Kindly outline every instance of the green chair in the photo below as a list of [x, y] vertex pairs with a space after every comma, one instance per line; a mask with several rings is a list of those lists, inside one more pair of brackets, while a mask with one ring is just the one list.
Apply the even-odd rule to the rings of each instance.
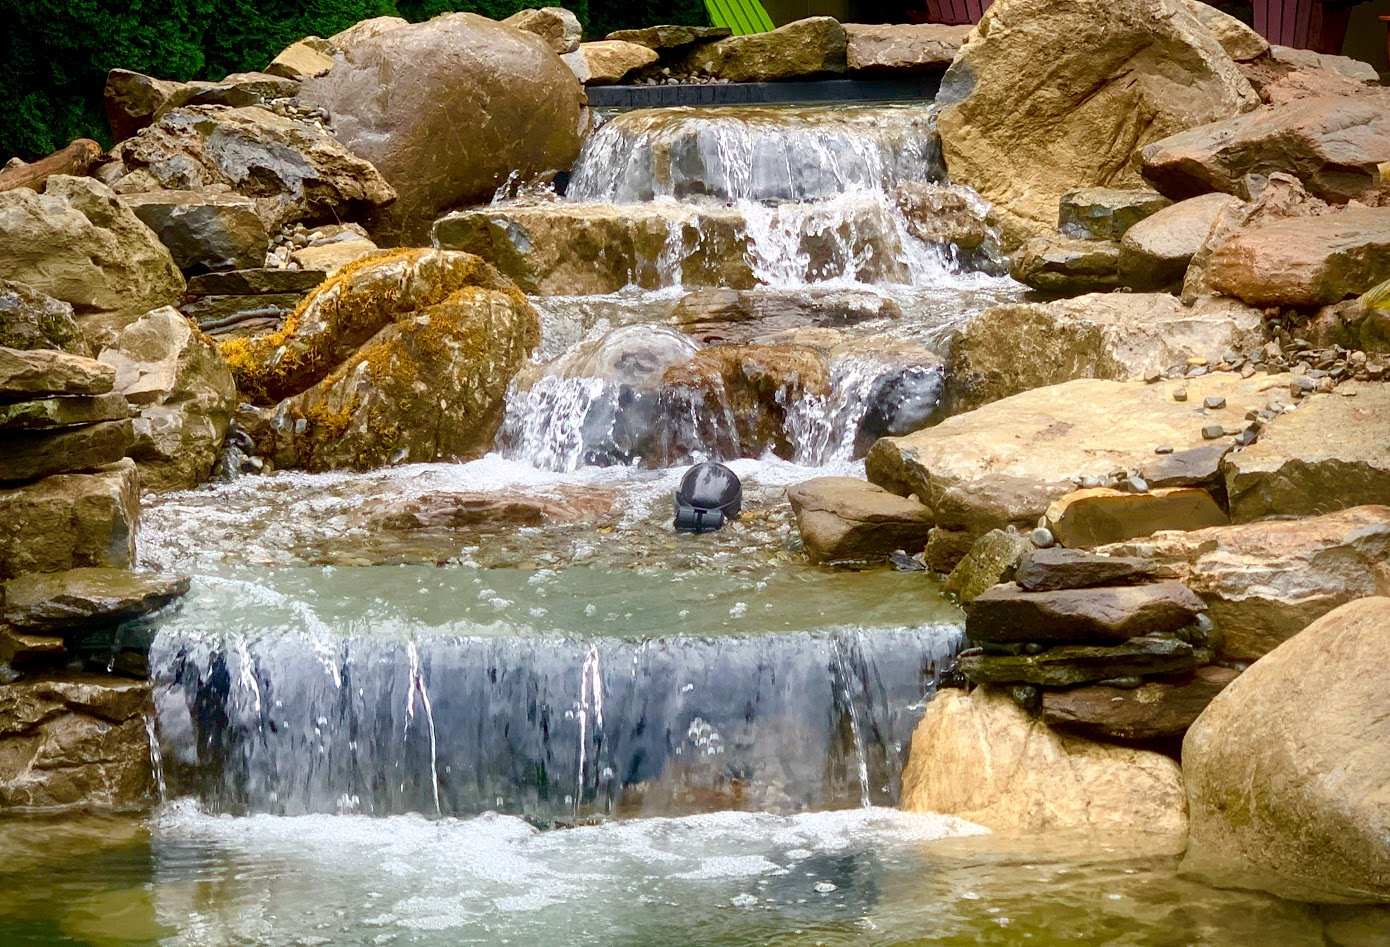
[[705, 0], [705, 5], [712, 24], [716, 26], [727, 27], [736, 35], [745, 35], [774, 30], [774, 24], [759, 0]]

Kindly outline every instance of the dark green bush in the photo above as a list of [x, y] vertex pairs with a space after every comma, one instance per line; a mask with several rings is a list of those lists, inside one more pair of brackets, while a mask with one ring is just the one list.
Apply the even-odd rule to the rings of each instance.
[[[0, 159], [16, 154], [29, 160], [56, 150], [78, 136], [111, 143], [101, 109], [101, 93], [108, 70], [120, 67], [171, 79], [218, 78], [228, 73], [263, 68], [280, 49], [305, 34], [328, 36], [366, 17], [398, 14], [416, 22], [447, 11], [471, 11], [499, 19], [526, 7], [545, 5], [543, 0], [317, 0], [0, 0], [0, 65]], [[599, 37], [614, 29], [663, 22], [706, 23], [702, 0], [577, 0], [566, 5], [579, 16], [590, 36]]]

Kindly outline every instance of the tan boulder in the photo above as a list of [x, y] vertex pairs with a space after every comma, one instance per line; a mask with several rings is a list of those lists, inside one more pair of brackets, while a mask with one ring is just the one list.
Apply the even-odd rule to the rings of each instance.
[[1275, 171], [1292, 174], [1302, 180], [1309, 192], [1325, 200], [1342, 203], [1362, 195], [1379, 184], [1378, 165], [1390, 160], [1390, 94], [1382, 90], [1357, 94], [1311, 97], [1218, 120], [1154, 141], [1142, 150], [1144, 178], [1160, 191], [1178, 200], [1211, 191], [1245, 195], [1243, 180], [1247, 175], [1266, 176]]
[[115, 388], [139, 410], [134, 423], [135, 440], [129, 454], [140, 466], [142, 487], [153, 490], [191, 489], [209, 479], [222, 446], [238, 396], [230, 368], [213, 342], [172, 306], [151, 311], [125, 328], [99, 358], [116, 370]]
[[604, 40], [580, 44], [576, 49], [565, 54], [562, 59], [581, 83], [597, 85], [618, 83], [631, 73], [658, 62], [659, 54], [646, 46], [615, 40]]
[[[946, 74], [938, 97], [943, 154], [952, 180], [975, 188], [996, 207], [1010, 244], [1053, 229], [1060, 196], [1086, 186], [1130, 187], [1139, 185], [1137, 153], [1144, 145], [1175, 133], [1252, 109], [1259, 104], [1258, 96], [1217, 41], [1183, 5], [1169, 0], [1088, 0], [1064, 5], [1042, 0], [1000, 0], [990, 7]], [[1039, 85], [1037, 65], [1046, 62], [1048, 81]]]
[[1271, 520], [1185, 532], [1167, 532], [1102, 548], [1111, 555], [1145, 558], [1175, 574], [1205, 601], [1220, 636], [1220, 652], [1230, 658], [1249, 661], [1259, 658], [1335, 607], [1360, 597], [1390, 594], [1390, 506], [1365, 506], [1295, 520]]
[[1044, 514], [1045, 524], [1060, 544], [1069, 548], [1089, 548], [1152, 534], [1162, 530], [1189, 531], [1228, 524], [1228, 517], [1208, 491], [1194, 487], [1158, 488], [1141, 494], [1105, 488], [1089, 488], [1075, 491], [1055, 500]]
[[1228, 886], [1265, 889], [1283, 897], [1320, 902], [1390, 902], [1390, 755], [1384, 751], [1390, 743], [1390, 597], [1358, 599], [1329, 613], [1255, 663], [1211, 703], [1186, 734], [1182, 755], [1192, 825], [1183, 869]]
[[153, 233], [110, 189], [92, 178], [56, 176], [49, 179], [42, 194], [23, 188], [0, 193], [0, 277], [25, 283], [37, 291], [71, 304], [79, 320], [94, 317], [109, 317], [117, 321], [128, 320], [152, 308], [175, 302], [185, 289], [184, 280], [168, 251]]
[[327, 38], [328, 45], [336, 52], [352, 48], [355, 44], [402, 27], [408, 26], [410, 22], [401, 17], [389, 16], [380, 16], [361, 21]]
[[1077, 239], [1054, 233], [1046, 233], [1029, 238], [1012, 254], [1010, 261], [1010, 274], [1014, 279], [1042, 292], [1053, 295], [1071, 295], [1116, 289], [1120, 286], [1119, 267], [1121, 248], [1117, 242], [1108, 240]]
[[695, 47], [680, 65], [685, 70], [735, 82], [754, 82], [810, 78], [846, 72], [847, 42], [845, 29], [831, 17], [815, 16], [785, 24], [770, 32], [734, 36]]
[[814, 562], [882, 561], [898, 549], [914, 553], [924, 548], [931, 527], [928, 512], [920, 503], [897, 496], [865, 481], [847, 477], [821, 477], [789, 487], [787, 492], [808, 557]]
[[852, 74], [917, 74], [943, 71], [950, 64], [971, 30], [970, 25], [920, 24], [843, 24], [847, 40], [847, 69]]
[[0, 347], [0, 401], [26, 400], [53, 395], [66, 396], [81, 396], [100, 395], [112, 391], [115, 381], [114, 371], [97, 361], [87, 357], [49, 349], [17, 349]]
[[561, 55], [575, 51], [579, 47], [583, 29], [575, 14], [566, 9], [558, 7], [544, 7], [537, 9], [524, 9], [502, 20], [502, 24], [540, 36], [554, 52]]
[[146, 718], [153, 710], [149, 683], [104, 676], [71, 674], [50, 679], [28, 680], [0, 686], [0, 810], [38, 812], [77, 810], [100, 811], [145, 810], [157, 801]]
[[[1082, 379], [1025, 392], [949, 418], [937, 425], [905, 436], [880, 438], [866, 457], [867, 479], [902, 495], [916, 494], [931, 510], [937, 526], [976, 535], [1011, 524], [1030, 530], [1052, 501], [1074, 490], [1081, 477], [1108, 477], [1116, 469], [1139, 469], [1154, 460], [1156, 447], [1167, 446], [1180, 453], [1210, 444], [1201, 431], [1207, 422], [1202, 403], [1207, 396], [1226, 398], [1224, 413], [1239, 418], [1247, 411], [1264, 407], [1270, 387], [1286, 387], [1289, 376], [1266, 376], [1243, 379], [1233, 373], [1216, 373], [1157, 384]], [[1175, 401], [1173, 392], [1185, 387], [1189, 401]], [[1231, 446], [1228, 438], [1215, 442], [1218, 451]], [[1198, 471], [1188, 483], [1200, 482], [1206, 475]], [[1183, 486], [1183, 479], [1176, 477], [1165, 485]]]
[[315, 124], [292, 119], [260, 107], [224, 108], [209, 106], [188, 106], [167, 113], [141, 135], [120, 144], [113, 152], [131, 174], [117, 182], [118, 189], [143, 173], [157, 184], [140, 190], [184, 190], [221, 187], [254, 200], [259, 214], [270, 233], [292, 223], [354, 218], [394, 201], [396, 193], [371, 164], [354, 155], [334, 135]]
[[956, 815], [1003, 833], [1025, 835], [1070, 831], [1131, 836], [1148, 848], [1180, 852], [1187, 825], [1182, 779], [1177, 764], [1162, 754], [1094, 742], [1054, 732], [1043, 721], [1032, 718], [1001, 691], [985, 687], [968, 694], [955, 689], [938, 692], [913, 734], [909, 759], [903, 775], [901, 807], [908, 810]]
[[1187, 10], [1192, 13], [1201, 25], [1208, 30], [1232, 59], [1238, 62], [1245, 62], [1256, 59], [1270, 51], [1270, 45], [1260, 34], [1240, 20], [1221, 10], [1200, 0], [1185, 0], [1184, 4]]
[[219, 348], [231, 367], [241, 396], [257, 403], [270, 404], [303, 391], [325, 377], [386, 326], [413, 316], [418, 311], [442, 302], [457, 290], [472, 287], [505, 290], [512, 285], [483, 260], [469, 254], [423, 249], [389, 251], [364, 258], [341, 269], [314, 289], [276, 332], [252, 338], [226, 340]]
[[657, 25], [641, 28], [620, 30], [609, 33], [604, 39], [630, 42], [656, 50], [677, 50], [698, 44], [728, 38], [732, 31], [726, 27], [683, 25]]
[[306, 37], [285, 48], [267, 65], [265, 72], [271, 75], [297, 80], [302, 80], [323, 75], [333, 68], [332, 46], [319, 37]]
[[7, 525], [0, 533], [0, 580], [29, 572], [47, 572], [87, 566], [126, 568], [134, 563], [139, 511], [138, 473], [134, 462], [127, 459], [88, 474], [60, 474], [14, 489], [0, 489], [0, 521]]
[[1136, 380], [1160, 374], [1195, 357], [1217, 363], [1226, 352], [1258, 349], [1264, 339], [1262, 313], [1230, 300], [1202, 299], [1190, 308], [1168, 294], [1104, 293], [1045, 303], [1013, 303], [988, 308], [967, 323], [954, 343], [948, 361], [948, 404], [955, 413], [1025, 391], [1078, 378]]
[[1333, 393], [1313, 395], [1301, 402], [1296, 412], [1280, 414], [1266, 426], [1255, 443], [1227, 455], [1222, 465], [1232, 519], [1240, 523], [1271, 515], [1314, 515], [1360, 505], [1390, 503], [1390, 385], [1347, 381]]
[[541, 37], [461, 12], [359, 38], [342, 50], [329, 74], [304, 82], [300, 101], [329, 110], [336, 136], [351, 152], [373, 164], [400, 195], [398, 201], [373, 220], [373, 235], [387, 244], [418, 242], [428, 236], [430, 223], [444, 211], [460, 205], [486, 202], [511, 175], [528, 176], [571, 166], [589, 124], [582, 87]]
[[1318, 216], [1274, 220], [1237, 230], [1215, 246], [1205, 264], [1204, 280], [1219, 292], [1256, 306], [1321, 306], [1365, 292], [1390, 277], [1390, 208], [1355, 207], [1336, 208]]
[[1181, 286], [1190, 261], [1205, 241], [1217, 217], [1227, 209], [1241, 203], [1237, 198], [1224, 194], [1207, 194], [1178, 202], [1157, 212], [1129, 229], [1122, 238], [1119, 265], [1119, 278], [1124, 285], [1137, 289], [1160, 289]]

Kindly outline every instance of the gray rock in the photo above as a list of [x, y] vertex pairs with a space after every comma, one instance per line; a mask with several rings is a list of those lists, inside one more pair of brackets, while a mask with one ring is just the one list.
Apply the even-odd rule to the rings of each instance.
[[1086, 240], [1119, 240], [1131, 227], [1160, 210], [1171, 205], [1172, 201], [1152, 190], [1136, 188], [1132, 189], [1101, 187], [1090, 187], [1073, 191], [1063, 195], [1059, 203], [1058, 228], [1061, 234], [1067, 237]]
[[0, 347], [0, 401], [24, 400], [53, 395], [99, 395], [112, 391], [115, 375], [112, 370], [93, 359], [51, 350], [22, 350]]
[[39, 291], [23, 283], [0, 279], [0, 347], [19, 349], [55, 349], [81, 355], [88, 355], [88, 348], [82, 336], [71, 305]]
[[0, 481], [27, 481], [58, 473], [91, 469], [107, 465], [124, 458], [134, 439], [131, 422], [123, 420], [64, 430], [15, 433], [7, 433], [0, 442]]
[[58, 397], [0, 405], [0, 431], [13, 430], [34, 430], [80, 426], [105, 421], [127, 419], [130, 415], [130, 407], [123, 394], [113, 392], [103, 395]]
[[1120, 644], [1101, 646], [1068, 646], [1054, 647], [1038, 655], [972, 655], [960, 657], [959, 668], [967, 678], [977, 683], [1024, 683], [1042, 686], [1064, 687], [1127, 676], [1163, 675], [1186, 672], [1209, 662], [1211, 654], [1174, 638], [1136, 637]]
[[248, 197], [207, 190], [155, 191], [129, 195], [125, 199], [140, 219], [153, 230], [168, 249], [182, 271], [191, 272], [244, 269], [261, 265], [264, 260], [270, 237], [258, 214], [256, 203]]
[[1103, 555], [1081, 550], [1058, 548], [1035, 550], [1023, 558], [1014, 574], [1014, 580], [1022, 589], [1032, 592], [1065, 589], [1078, 589], [1096, 586], [1115, 586], [1128, 585], [1147, 581], [1154, 576], [1154, 567], [1144, 559]]
[[125, 460], [88, 474], [60, 474], [15, 489], [0, 489], [0, 522], [6, 525], [0, 532], [0, 580], [29, 572], [47, 572], [87, 566], [129, 567], [134, 560], [139, 508], [137, 471], [133, 461]]

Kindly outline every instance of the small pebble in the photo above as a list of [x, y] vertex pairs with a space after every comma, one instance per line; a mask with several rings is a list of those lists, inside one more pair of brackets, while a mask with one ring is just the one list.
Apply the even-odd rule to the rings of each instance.
[[1208, 409], [1215, 410], [1225, 408], [1227, 403], [1224, 397], [1216, 395], [1208, 396], [1204, 399], [1204, 407]]
[[1254, 428], [1248, 428], [1237, 435], [1235, 441], [1238, 446], [1247, 446], [1255, 441], [1257, 437], [1257, 433]]
[[1186, 402], [1188, 399], [1188, 392], [1185, 386], [1175, 389], [1172, 396], [1174, 401], [1181, 402]]
[[1036, 655], [1041, 653], [1046, 650], [1044, 645], [1036, 642], [1030, 642], [1025, 644], [1024, 649], [1024, 653], [1028, 655]]
[[1040, 548], [1048, 548], [1054, 545], [1055, 539], [1051, 531], [1045, 527], [1040, 527], [1033, 530], [1030, 534], [1030, 540], [1035, 547]]
[[1164, 455], [1173, 453], [1174, 449], [1171, 445], [1163, 445], [1155, 448], [1155, 454]]

